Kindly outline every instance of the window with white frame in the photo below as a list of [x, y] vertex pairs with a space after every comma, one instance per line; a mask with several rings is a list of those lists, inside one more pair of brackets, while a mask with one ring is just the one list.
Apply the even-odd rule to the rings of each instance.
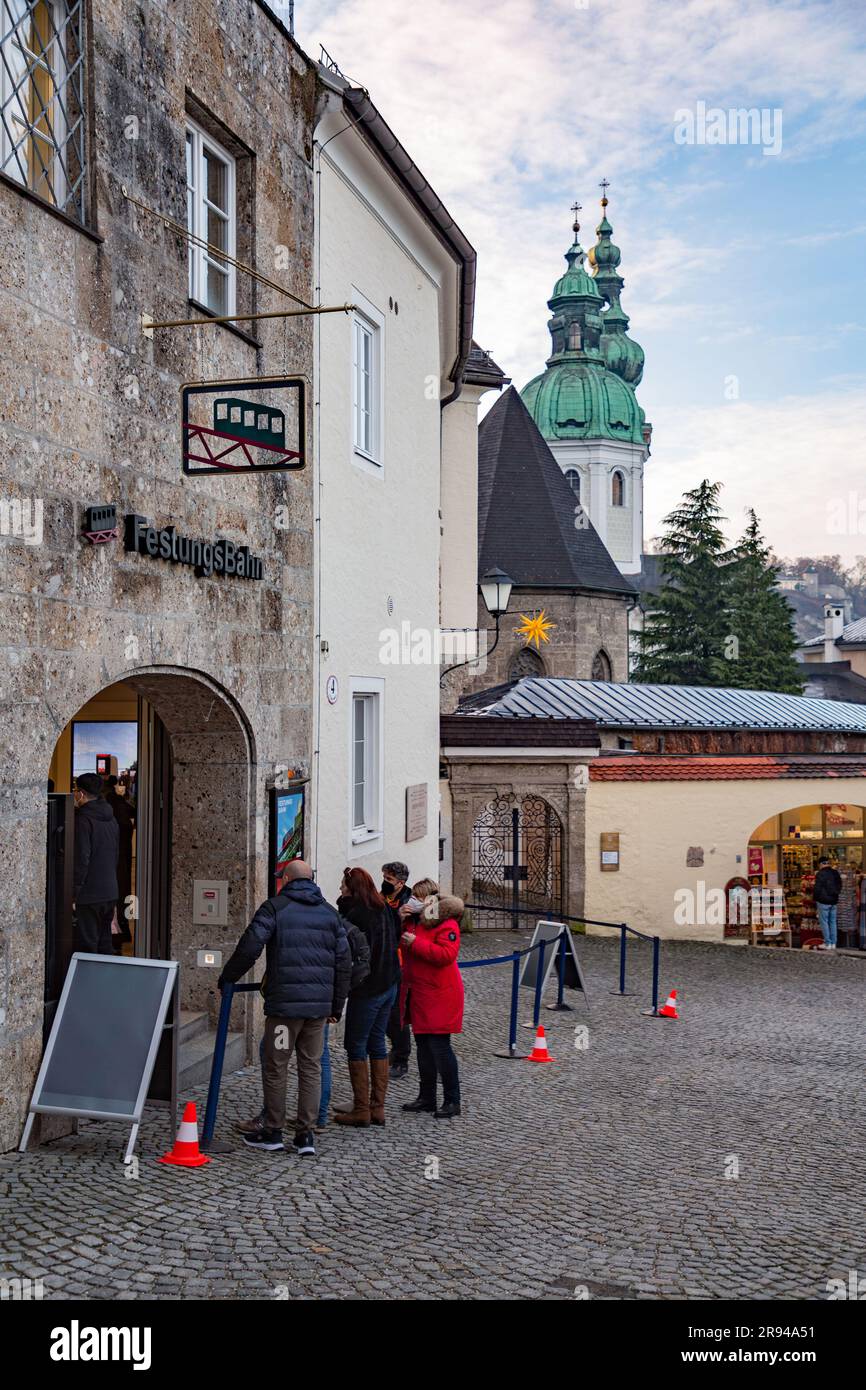
[[[375, 464], [382, 463], [382, 324], [376, 311], [363, 300], [363, 306], [354, 313], [352, 323], [353, 401], [353, 444], [356, 452]], [[364, 299], [354, 290], [352, 295], [356, 301]]]
[[193, 122], [188, 120], [186, 134], [187, 228], [191, 235], [188, 253], [189, 297], [215, 314], [226, 315], [235, 311], [235, 268], [218, 254], [234, 257], [236, 244], [236, 171], [234, 158]]
[[379, 691], [358, 689], [352, 693], [352, 788], [351, 825], [353, 842], [359, 842], [381, 833], [381, 697]]
[[615, 507], [621, 507], [625, 506], [625, 481], [624, 474], [619, 470], [615, 470], [612, 476], [611, 485], [611, 504]]
[[71, 218], [83, 223], [86, 215], [85, 94], [82, 0], [0, 0], [0, 171]]

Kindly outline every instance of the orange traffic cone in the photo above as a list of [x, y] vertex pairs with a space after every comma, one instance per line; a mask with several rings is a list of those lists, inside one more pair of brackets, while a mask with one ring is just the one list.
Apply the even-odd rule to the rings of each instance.
[[539, 1026], [537, 1031], [533, 1049], [526, 1060], [533, 1062], [544, 1063], [552, 1062], [553, 1060], [548, 1051], [545, 1035], [544, 1026]]
[[671, 990], [664, 1005], [659, 1011], [658, 1016], [678, 1019], [678, 1014], [676, 1004], [676, 990]]
[[165, 1164], [189, 1167], [200, 1167], [210, 1162], [210, 1158], [199, 1151], [196, 1107], [194, 1102], [188, 1102], [185, 1108], [172, 1151], [162, 1156], [158, 1161]]

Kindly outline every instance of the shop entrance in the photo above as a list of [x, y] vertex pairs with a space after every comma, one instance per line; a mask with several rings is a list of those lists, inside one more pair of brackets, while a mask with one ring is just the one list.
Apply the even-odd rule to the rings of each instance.
[[[841, 875], [843, 886], [838, 908], [839, 944], [866, 950], [866, 861], [864, 857], [866, 814], [861, 806], [836, 803], [825, 803], [798, 807], [770, 817], [753, 831], [748, 843], [748, 881], [752, 888], [782, 888], [785, 914], [791, 929], [793, 946], [804, 947], [822, 940], [813, 894], [815, 876], [820, 858], [826, 856]], [[743, 934], [735, 927], [725, 932], [731, 935]]]
[[194, 945], [214, 946], [215, 931], [196, 929], [193, 899], [196, 879], [226, 881], [230, 908], [243, 920], [253, 886], [247, 883], [253, 825], [250, 802], [251, 746], [247, 728], [224, 693], [204, 678], [190, 673], [155, 670], [137, 673], [100, 691], [71, 717], [57, 740], [48, 773], [45, 1025], [49, 1029], [72, 953], [82, 945], [72, 906], [75, 821], [73, 796], [77, 776], [96, 772], [103, 780], [103, 794], [118, 822], [120, 848], [111, 942], [116, 953], [184, 961], [182, 992], [187, 1006], [206, 1007], [211, 978], [196, 980]]

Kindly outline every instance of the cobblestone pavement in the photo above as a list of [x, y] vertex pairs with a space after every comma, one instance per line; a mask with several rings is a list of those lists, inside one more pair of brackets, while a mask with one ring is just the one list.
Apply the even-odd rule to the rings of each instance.
[[[629, 983], [638, 997], [616, 998], [617, 942], [591, 938], [578, 944], [591, 999], [570, 1014], [544, 1013], [554, 1066], [497, 1060], [492, 1053], [507, 1040], [509, 967], [466, 971], [467, 1031], [458, 1041], [465, 1101], [463, 1118], [450, 1122], [400, 1113], [399, 1104], [416, 1093], [412, 1079], [390, 1087], [385, 1129], [327, 1129], [315, 1161], [238, 1149], [197, 1172], [159, 1166], [154, 1160], [166, 1148], [166, 1117], [154, 1111], [141, 1130], [139, 1178], [127, 1180], [120, 1160], [126, 1129], [87, 1121], [78, 1134], [31, 1153], [0, 1158], [0, 1276], [44, 1277], [45, 1298], [433, 1298], [437, 1299], [636, 1298], [826, 1298], [828, 1279], [866, 1273], [863, 1051], [866, 962], [804, 953], [663, 943], [662, 988], [678, 987], [682, 1018], [677, 1023], [642, 1017], [649, 992], [649, 951], [632, 947]], [[259, 1107], [258, 1073], [252, 1068], [225, 1079], [217, 1134]], [[476, 934], [465, 941], [464, 959], [514, 949], [515, 938]], [[349, 1096], [342, 1053], [335, 1044], [335, 1102]], [[588, 1023], [588, 1048], [575, 1048], [575, 1026]], [[193, 1094], [203, 1115], [204, 1088]]]

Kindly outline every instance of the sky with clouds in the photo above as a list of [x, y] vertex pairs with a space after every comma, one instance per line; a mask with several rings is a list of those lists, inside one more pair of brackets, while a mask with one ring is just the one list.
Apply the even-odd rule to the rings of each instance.
[[[623, 304], [647, 361], [638, 397], [655, 431], [645, 484], [646, 536], [650, 540], [683, 491], [705, 477], [722, 480], [732, 535], [742, 528], [745, 507], [755, 506], [768, 539], [780, 555], [840, 553], [850, 563], [866, 545], [866, 0], [508, 0], [475, 9], [458, 0], [295, 0], [295, 35], [314, 58], [323, 44], [347, 76], [362, 84], [479, 252], [475, 337], [521, 387], [540, 370], [549, 351], [547, 298], [564, 265], [575, 197], [583, 204], [581, 241], [587, 249], [595, 242], [600, 179], [610, 179], [608, 214], [622, 253]], [[712, 110], [765, 110], [764, 143], [714, 142]], [[706, 139], [683, 143], [682, 111], [695, 113], [694, 130]]]

